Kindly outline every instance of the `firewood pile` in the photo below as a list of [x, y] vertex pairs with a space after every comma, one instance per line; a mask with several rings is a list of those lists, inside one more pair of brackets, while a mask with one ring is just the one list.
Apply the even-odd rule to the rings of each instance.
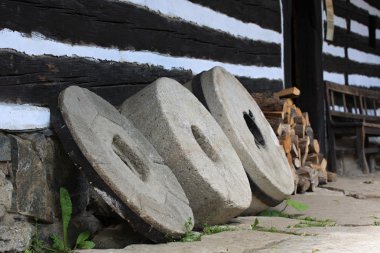
[[257, 93], [251, 94], [263, 112], [266, 118], [270, 124], [284, 149], [288, 161], [292, 169], [295, 185], [295, 193], [303, 193], [307, 191], [314, 191], [318, 185], [326, 184], [329, 181], [335, 181], [337, 176], [333, 173], [327, 171], [327, 160], [320, 151], [320, 146], [318, 141], [314, 136], [313, 130], [311, 126], [307, 112], [302, 112], [300, 108], [295, 105], [292, 99], [300, 96], [300, 90], [295, 87], [285, 89], [273, 94], [265, 93]]

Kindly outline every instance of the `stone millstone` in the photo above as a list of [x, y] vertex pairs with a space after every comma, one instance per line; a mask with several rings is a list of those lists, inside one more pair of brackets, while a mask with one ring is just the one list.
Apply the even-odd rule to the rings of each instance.
[[[61, 93], [59, 99], [59, 105], [65, 124], [61, 125], [56, 121], [56, 128], [66, 150], [76, 163], [83, 168], [91, 184], [107, 203], [122, 217], [129, 221], [133, 228], [153, 241], [164, 241], [168, 236], [177, 238], [185, 233], [184, 225], [189, 218], [193, 219], [193, 215], [187, 198], [182, 188], [175, 177], [154, 148], [138, 130], [110, 104], [95, 94], [85, 89], [72, 85]], [[69, 133], [60, 132], [60, 129], [68, 129]], [[69, 143], [70, 136], [74, 142]]]
[[271, 206], [276, 206], [294, 191], [293, 179], [290, 168], [282, 148], [279, 143], [270, 125], [265, 118], [262, 112], [252, 97], [238, 80], [224, 69], [220, 67], [216, 67], [208, 71], [195, 76], [191, 83], [185, 84], [205, 105], [225, 132], [239, 156], [248, 175], [250, 181], [252, 193], [252, 202], [250, 207], [243, 214], [252, 215], [265, 209]]
[[199, 228], [206, 223], [210, 225], [224, 223], [243, 212], [249, 205], [251, 201], [251, 193], [247, 176], [237, 155], [228, 139], [212, 116], [196, 98], [193, 94], [176, 81], [166, 78], [161, 78], [125, 101], [121, 108], [122, 114], [132, 121], [135, 125], [154, 146], [174, 173], [181, 184], [188, 198], [195, 217], [195, 226]]

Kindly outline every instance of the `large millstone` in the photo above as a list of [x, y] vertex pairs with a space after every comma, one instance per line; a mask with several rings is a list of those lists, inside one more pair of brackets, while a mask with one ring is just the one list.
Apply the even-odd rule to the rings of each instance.
[[162, 241], [169, 236], [177, 238], [185, 233], [184, 225], [189, 218], [193, 219], [193, 215], [186, 196], [182, 188], [175, 177], [154, 148], [137, 129], [110, 104], [95, 94], [85, 89], [72, 85], [61, 93], [59, 99], [59, 105], [64, 122], [59, 123], [59, 118], [55, 125], [66, 150], [76, 163], [83, 168], [90, 182], [106, 202], [122, 217], [129, 221], [134, 229], [154, 241]]
[[196, 98], [193, 94], [176, 81], [166, 78], [161, 78], [125, 101], [121, 108], [122, 114], [132, 121], [135, 125], [154, 146], [177, 177], [189, 199], [194, 215], [196, 228], [206, 224], [217, 224], [224, 223], [245, 210], [251, 202], [251, 193], [248, 180], [241, 163], [229, 140], [212, 116]]
[[254, 214], [263, 210], [271, 206], [275, 206], [294, 191], [293, 179], [290, 168], [284, 153], [271, 127], [258, 106], [252, 97], [238, 80], [224, 69], [220, 67], [215, 67], [194, 77], [191, 83], [185, 84], [200, 100], [206, 106], [227, 135], [240, 158], [247, 173], [250, 181], [252, 193], [252, 202], [250, 207], [245, 212], [245, 214]]

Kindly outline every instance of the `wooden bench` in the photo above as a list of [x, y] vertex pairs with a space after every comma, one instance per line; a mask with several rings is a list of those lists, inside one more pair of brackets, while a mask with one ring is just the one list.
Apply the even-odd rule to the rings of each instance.
[[367, 141], [365, 140], [370, 136], [380, 136], [380, 92], [372, 90], [336, 84], [326, 82], [326, 91], [328, 119], [327, 125], [328, 129], [329, 155], [331, 168], [335, 171], [336, 165], [336, 136], [356, 136], [356, 152], [360, 164], [363, 170], [363, 173], [370, 173], [366, 157], [366, 145]]

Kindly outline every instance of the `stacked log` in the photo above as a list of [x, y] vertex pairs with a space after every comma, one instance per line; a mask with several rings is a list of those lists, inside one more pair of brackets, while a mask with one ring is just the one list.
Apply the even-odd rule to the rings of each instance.
[[296, 87], [282, 90], [275, 94], [265, 93], [257, 93], [251, 94], [263, 112], [278, 138], [280, 143], [283, 147], [290, 166], [292, 168], [296, 189], [295, 193], [303, 193], [306, 191], [314, 191], [315, 187], [319, 185], [326, 184], [328, 180], [331, 176], [327, 174], [327, 160], [320, 151], [319, 141], [314, 136], [313, 130], [310, 123], [309, 117], [307, 112], [303, 112], [300, 108], [296, 106], [291, 98], [296, 98], [301, 93]]

